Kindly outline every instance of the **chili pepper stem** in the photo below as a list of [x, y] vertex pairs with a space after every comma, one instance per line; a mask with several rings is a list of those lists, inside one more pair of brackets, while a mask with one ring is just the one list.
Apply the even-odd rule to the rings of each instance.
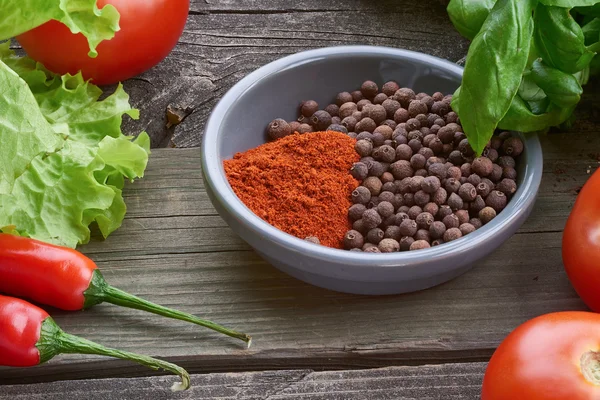
[[188, 372], [184, 369], [174, 364], [142, 355], [105, 347], [96, 343], [64, 332], [54, 321], [50, 316], [43, 321], [39, 342], [36, 345], [40, 354], [40, 364], [49, 360], [59, 354], [88, 354], [108, 356], [135, 362], [156, 370], [161, 369], [171, 372], [181, 377], [182, 382], [174, 384], [171, 389], [175, 391], [187, 390], [190, 386], [190, 378]]
[[87, 308], [102, 302], [106, 302], [120, 306], [136, 309], [179, 320], [188, 322], [208, 328], [218, 332], [243, 341], [247, 343], [247, 347], [250, 347], [252, 339], [249, 335], [235, 331], [217, 324], [177, 310], [172, 309], [150, 302], [111, 286], [105, 281], [100, 271], [96, 270], [93, 276], [89, 287], [84, 294], [86, 301], [84, 308]]

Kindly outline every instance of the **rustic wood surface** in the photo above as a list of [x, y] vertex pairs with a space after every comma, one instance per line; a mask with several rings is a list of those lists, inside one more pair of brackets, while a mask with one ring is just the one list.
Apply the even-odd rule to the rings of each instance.
[[[220, 372], [292, 368], [343, 369], [449, 362], [486, 361], [499, 343], [514, 327], [532, 317], [548, 312], [585, 308], [569, 284], [562, 266], [560, 249], [561, 231], [578, 190], [598, 164], [598, 157], [589, 149], [600, 148], [600, 131], [575, 134], [553, 134], [542, 138], [546, 164], [536, 209], [521, 230], [503, 246], [469, 273], [431, 290], [399, 296], [369, 297], [336, 293], [310, 286], [285, 275], [259, 259], [251, 249], [229, 229], [213, 209], [204, 191], [197, 149], [157, 149], [153, 153], [146, 177], [125, 190], [129, 212], [123, 226], [105, 241], [95, 240], [81, 249], [98, 262], [108, 281], [123, 289], [156, 302], [202, 316], [253, 335], [255, 344], [249, 351], [235, 340], [195, 326], [109, 305], [101, 305], [82, 313], [52, 312], [58, 323], [66, 330], [109, 346], [163, 357], [180, 363], [194, 372]], [[56, 358], [44, 366], [24, 370], [0, 369], [0, 384], [75, 378], [88, 378], [147, 375], [146, 369], [126, 362], [74, 355]]]
[[405, 400], [477, 400], [479, 396], [485, 363], [466, 363], [411, 367], [397, 367], [363, 370], [317, 372], [310, 370], [287, 370], [263, 372], [196, 375], [192, 376], [192, 387], [188, 392], [170, 393], [169, 386], [178, 379], [172, 376], [123, 379], [68, 381], [32, 385], [0, 386], [0, 400], [57, 400], [72, 399], [105, 400], [127, 399], [132, 400], [200, 399], [239, 400], [290, 400], [295, 399], [318, 400], [365, 400], [382, 399]]
[[[465, 56], [468, 46], [449, 22], [442, 2], [382, 0], [192, 0], [190, 17], [183, 36], [171, 55], [158, 67], [124, 83], [134, 105], [142, 110], [140, 121], [125, 120], [125, 130], [132, 134], [144, 129], [150, 133], [154, 149], [146, 177], [125, 189], [128, 213], [122, 228], [105, 241], [96, 239], [80, 249], [97, 261], [109, 283], [142, 297], [204, 317], [253, 335], [255, 344], [249, 351], [235, 340], [195, 326], [109, 305], [78, 313], [51, 312], [64, 330], [110, 346], [160, 357], [179, 363], [195, 374], [195, 391], [174, 396], [162, 391], [172, 377], [150, 377], [152, 371], [128, 362], [88, 356], [60, 356], [43, 366], [27, 369], [0, 368], [0, 385], [30, 385], [0, 387], [0, 399], [75, 398], [82, 393], [101, 393], [108, 398], [144, 398], [151, 391], [161, 398], [195, 398], [286, 399], [290, 398], [365, 399], [375, 386], [381, 390], [376, 398], [476, 399], [485, 363], [503, 338], [521, 322], [549, 311], [586, 309], [572, 289], [563, 270], [560, 249], [561, 232], [577, 192], [600, 163], [600, 100], [591, 96], [600, 89], [598, 80], [588, 86], [577, 112], [578, 119], [571, 133], [556, 132], [542, 138], [545, 160], [543, 180], [535, 211], [518, 233], [496, 252], [467, 274], [431, 290], [399, 296], [370, 297], [341, 294], [310, 286], [281, 273], [261, 260], [217, 215], [205, 192], [200, 169], [199, 150], [203, 126], [214, 104], [234, 83], [253, 70], [281, 56], [316, 47], [349, 44], [368, 44], [407, 48], [458, 61]], [[168, 105], [190, 112], [181, 124], [167, 129], [165, 112]], [[359, 371], [354, 369], [416, 365], [420, 366]], [[34, 384], [30, 383], [82, 379], [73, 383]], [[137, 376], [138, 380], [116, 379]]]

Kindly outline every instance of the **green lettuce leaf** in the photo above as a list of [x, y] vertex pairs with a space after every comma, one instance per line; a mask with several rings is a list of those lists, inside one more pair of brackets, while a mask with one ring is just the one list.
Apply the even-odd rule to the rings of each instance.
[[107, 5], [100, 9], [96, 6], [96, 0], [0, 0], [0, 40], [5, 40], [33, 29], [51, 20], [59, 21], [68, 27], [74, 34], [81, 33], [87, 38], [90, 48], [90, 57], [97, 56], [96, 47], [102, 40], [110, 40], [119, 29], [119, 13], [113, 5]]
[[0, 84], [5, 89], [0, 94], [0, 111], [4, 117], [0, 124], [0, 227], [12, 226], [23, 235], [45, 241], [72, 247], [88, 241], [90, 236], [89, 224], [96, 222], [105, 238], [121, 225], [127, 208], [121, 195], [125, 179], [133, 180], [143, 176], [149, 153], [149, 137], [143, 132], [135, 140], [122, 134], [120, 126], [124, 113], [136, 119], [139, 111], [130, 108], [128, 96], [120, 84], [111, 96], [99, 101], [102, 91], [94, 85], [84, 81], [80, 75], [54, 75], [30, 59], [17, 57], [8, 49], [8, 44], [1, 44], [0, 49]]

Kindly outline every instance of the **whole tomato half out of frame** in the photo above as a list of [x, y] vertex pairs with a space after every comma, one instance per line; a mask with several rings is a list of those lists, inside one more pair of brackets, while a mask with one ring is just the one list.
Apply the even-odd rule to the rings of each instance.
[[567, 221], [563, 234], [562, 245], [562, 257], [566, 272], [573, 287], [589, 308], [596, 312], [600, 312], [600, 167], [586, 182], [578, 195]]
[[486, 400], [595, 400], [600, 399], [600, 327], [600, 314], [581, 311], [569, 311], [547, 314], [530, 320], [521, 325], [508, 335], [496, 350], [489, 363], [484, 376], [481, 399]]
[[94, 59], [88, 56], [89, 49], [87, 41], [82, 34], [72, 34], [66, 26], [57, 21], [50, 21], [17, 37], [17, 39], [29, 56], [53, 72], [61, 74], [69, 73], [74, 74], [81, 70], [84, 79], [91, 79], [94, 84], [100, 85], [111, 84], [131, 78], [153, 67], [165, 58], [175, 46], [184, 29], [189, 11], [189, 0], [97, 0], [97, 7], [102, 8], [107, 4], [113, 5], [120, 14], [119, 24], [120, 28], [112, 39], [101, 42], [97, 47], [98, 56]]

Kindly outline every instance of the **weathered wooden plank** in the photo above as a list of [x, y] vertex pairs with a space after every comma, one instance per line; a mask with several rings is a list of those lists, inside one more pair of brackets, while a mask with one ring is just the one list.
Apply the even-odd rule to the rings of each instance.
[[169, 386], [176, 378], [170, 376], [148, 377], [144, 378], [67, 381], [30, 385], [0, 386], [0, 400], [58, 400], [80, 398], [91, 400], [104, 400], [123, 399], [136, 400], [187, 399], [287, 400], [296, 399], [317, 400], [321, 399], [368, 400], [376, 399], [417, 400], [478, 399], [486, 363], [466, 363], [461, 364], [430, 365], [415, 367], [397, 367], [377, 369], [327, 372], [316, 372], [309, 370], [287, 370], [260, 372], [199, 375], [192, 375], [192, 386], [190, 390], [174, 394], [169, 391]]
[[[335, 293], [307, 285], [279, 272], [259, 259], [244, 242], [232, 233], [215, 213], [205, 196], [196, 149], [160, 149], [154, 151], [146, 178], [128, 187], [125, 193], [130, 209], [123, 226], [104, 242], [96, 239], [81, 249], [98, 262], [107, 279], [116, 286], [154, 301], [205, 317], [251, 334], [255, 340], [251, 351], [244, 351], [236, 341], [193, 326], [107, 305], [101, 305], [82, 313], [52, 313], [66, 330], [107, 345], [163, 357], [181, 362], [193, 372], [305, 368], [341, 369], [457, 361], [485, 361], [504, 337], [519, 324], [544, 312], [585, 308], [572, 289], [562, 267], [560, 248], [561, 231], [577, 191], [589, 176], [587, 169], [599, 163], [590, 155], [600, 137], [591, 131], [576, 135], [553, 134], [543, 138], [546, 164], [537, 210], [515, 237], [466, 275], [431, 290], [401, 296], [365, 297]], [[58, 358], [45, 366], [26, 370], [0, 369], [0, 383], [62, 379], [69, 376], [82, 378], [143, 375], [147, 373], [144, 368], [116, 361], [107, 361], [92, 357], [67, 356]]]
[[[142, 111], [140, 120], [125, 119], [124, 129], [131, 134], [146, 129], [152, 138], [153, 147], [175, 146], [180, 147], [194, 147], [200, 144], [203, 127], [212, 109], [225, 92], [248, 73], [276, 59], [296, 52], [319, 47], [355, 44], [365, 44], [412, 49], [456, 61], [465, 55], [468, 44], [452, 27], [444, 7], [440, 4], [413, 0], [402, 2], [387, 0], [382, 2], [317, 0], [291, 1], [243, 1], [199, 1], [192, 2], [191, 12], [184, 32], [177, 46], [165, 60], [153, 69], [125, 82], [125, 89], [131, 96], [132, 103]], [[166, 129], [166, 107], [172, 105], [190, 109], [191, 113], [180, 125]]]

